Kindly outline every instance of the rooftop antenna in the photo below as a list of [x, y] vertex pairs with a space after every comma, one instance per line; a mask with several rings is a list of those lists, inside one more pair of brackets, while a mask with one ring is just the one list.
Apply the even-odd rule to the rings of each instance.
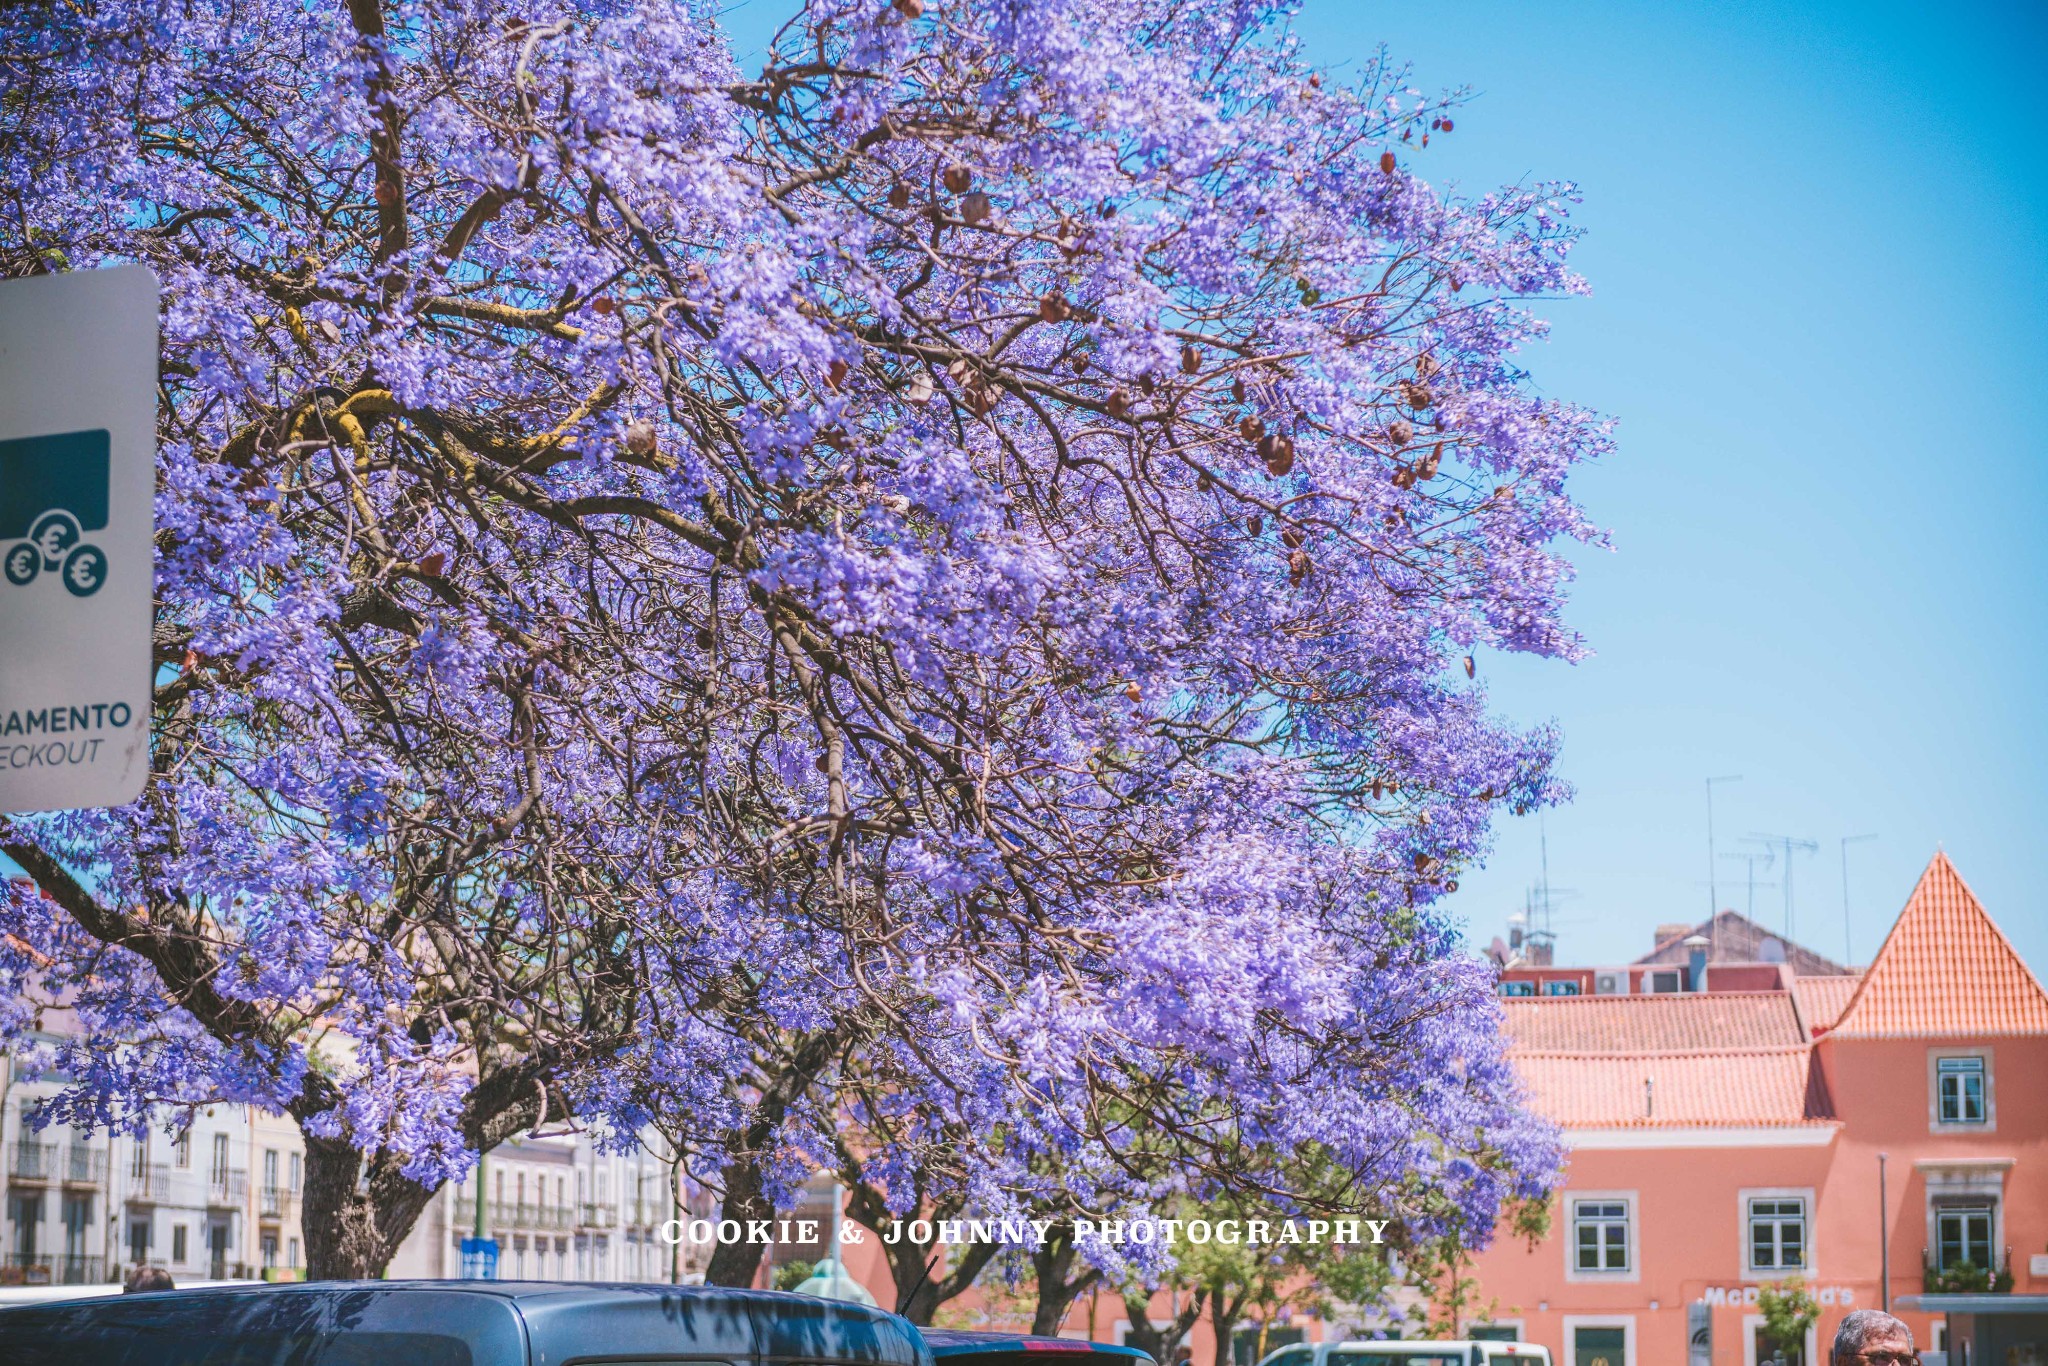
[[1789, 942], [1793, 942], [1796, 926], [1792, 854], [1796, 851], [1816, 853], [1819, 847], [1816, 841], [1785, 834], [1768, 834], [1752, 833], [1747, 840], [1782, 851], [1785, 864], [1783, 885], [1785, 900], [1783, 937]]
[[1844, 939], [1845, 951], [1844, 967], [1853, 966], [1853, 950], [1851, 945], [1850, 898], [1847, 853], [1849, 845], [1879, 838], [1875, 833], [1856, 835], [1840, 839], [1842, 880]]
[[1747, 895], [1745, 916], [1753, 922], [1755, 918], [1755, 892], [1759, 887], [1768, 888], [1775, 887], [1777, 883], [1768, 881], [1759, 882], [1756, 875], [1759, 861], [1768, 870], [1775, 861], [1775, 854], [1768, 851], [1760, 854], [1751, 852], [1732, 853], [1720, 856], [1745, 863], [1746, 873]]
[[1718, 783], [1741, 781], [1743, 775], [1722, 775], [1706, 778], [1707, 806], [1707, 828], [1709, 847], [1709, 885], [1710, 889], [1709, 928], [1710, 934], [1712, 922], [1720, 912], [1716, 879], [1717, 873], [1714, 827], [1714, 785]]

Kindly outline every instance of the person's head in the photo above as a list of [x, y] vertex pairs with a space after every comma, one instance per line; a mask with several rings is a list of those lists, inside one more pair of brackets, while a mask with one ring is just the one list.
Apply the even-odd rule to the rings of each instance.
[[128, 1276], [124, 1285], [124, 1293], [170, 1290], [176, 1288], [169, 1272], [162, 1267], [144, 1265], [134, 1268]]
[[1831, 1358], [1832, 1366], [1919, 1366], [1912, 1335], [1907, 1325], [1893, 1315], [1876, 1310], [1855, 1310], [1844, 1318], [1834, 1337]]

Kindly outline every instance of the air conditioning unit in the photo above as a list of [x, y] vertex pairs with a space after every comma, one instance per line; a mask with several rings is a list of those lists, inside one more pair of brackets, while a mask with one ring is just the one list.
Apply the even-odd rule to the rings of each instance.
[[1628, 994], [1629, 980], [1627, 971], [1602, 971], [1595, 974], [1595, 995], [1611, 995]]

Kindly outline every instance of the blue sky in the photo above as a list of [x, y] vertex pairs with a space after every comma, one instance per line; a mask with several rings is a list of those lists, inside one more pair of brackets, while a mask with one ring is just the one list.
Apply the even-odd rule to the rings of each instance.
[[[1794, 856], [1795, 934], [1823, 953], [1866, 961], [1939, 843], [2040, 975], [2048, 970], [2048, 538], [2036, 528], [2048, 512], [2048, 82], [2048, 8], [2039, 5], [1769, 4], [1465, 0], [1403, 6], [1308, 0], [1297, 26], [1320, 65], [1356, 66], [1381, 44], [1413, 63], [1420, 88], [1472, 87], [1455, 132], [1409, 163], [1423, 176], [1475, 190], [1530, 176], [1576, 180], [1587, 237], [1575, 259], [1596, 292], [1549, 308], [1554, 335], [1526, 357], [1540, 387], [1619, 417], [1620, 453], [1579, 480], [1578, 495], [1613, 536], [1614, 550], [1583, 552], [1572, 618], [1598, 653], [1578, 666], [1486, 659], [1495, 708], [1520, 720], [1558, 719], [1577, 800], [1545, 820], [1561, 958], [1621, 962], [1647, 949], [1654, 925], [1707, 915], [1706, 777], [1742, 774], [1716, 791], [1719, 852], [1753, 854], [1749, 833], [1791, 833], [1821, 846]], [[1455, 898], [1480, 943], [1498, 931], [1540, 873], [1537, 821], [1504, 824], [1495, 855]], [[757, 53], [788, 0], [749, 0], [727, 18], [741, 53]], [[1758, 871], [1757, 919], [1783, 923], [1783, 861]], [[1746, 910], [1749, 873], [1739, 857], [1720, 858], [1720, 903]], [[1872, 833], [1850, 850], [1851, 917], [1844, 925], [1840, 838]]]

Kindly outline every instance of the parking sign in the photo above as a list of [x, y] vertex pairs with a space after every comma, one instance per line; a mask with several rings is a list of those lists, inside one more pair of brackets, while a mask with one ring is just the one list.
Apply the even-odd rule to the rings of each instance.
[[152, 617], [152, 560], [158, 353], [158, 284], [146, 267], [126, 266], [0, 282], [0, 812], [118, 805], [139, 796], [148, 772]]

